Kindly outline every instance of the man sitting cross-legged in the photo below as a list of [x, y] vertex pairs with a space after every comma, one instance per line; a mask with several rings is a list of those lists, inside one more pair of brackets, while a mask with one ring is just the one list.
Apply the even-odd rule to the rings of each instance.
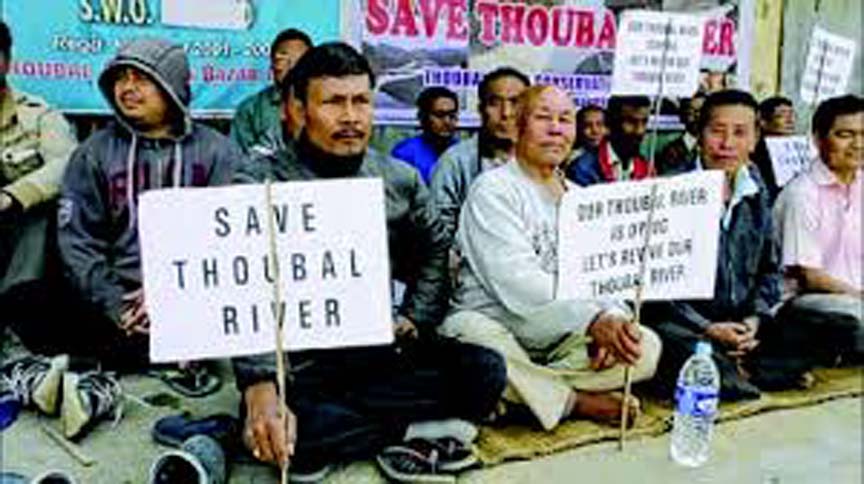
[[427, 206], [427, 190], [415, 168], [368, 149], [373, 113], [374, 76], [367, 60], [346, 43], [329, 43], [314, 47], [299, 61], [290, 78], [294, 96], [290, 107], [302, 128], [294, 149], [278, 151], [245, 165], [234, 178], [237, 182], [290, 181], [343, 178], [378, 178], [383, 179], [391, 275], [407, 285], [406, 295], [393, 324], [397, 342], [387, 346], [302, 351], [291, 353], [292, 381], [287, 386], [287, 428], [279, 417], [275, 355], [234, 358], [234, 368], [242, 398], [245, 444], [258, 459], [280, 465], [291, 463], [291, 479], [306, 482], [323, 479], [333, 463], [376, 455], [386, 475], [398, 480], [441, 479], [440, 473], [464, 468], [470, 461], [469, 438], [457, 439], [446, 425], [415, 425], [421, 421], [453, 418], [482, 419], [492, 412], [504, 388], [504, 367], [500, 357], [487, 349], [435, 337], [434, 327], [441, 321], [446, 303], [446, 259], [448, 247], [438, 223], [431, 218]]
[[[515, 159], [480, 176], [473, 186], [461, 214], [456, 240], [463, 257], [451, 312], [439, 330], [441, 334], [491, 348], [503, 355], [507, 364], [508, 387], [505, 396], [508, 401], [527, 405], [547, 431], [569, 416], [611, 421], [621, 416], [622, 398], [610, 391], [623, 386], [624, 364], [633, 365], [635, 382], [652, 377], [660, 352], [659, 340], [651, 331], [632, 324], [628, 307], [615, 301], [585, 300], [555, 300], [554, 290], [557, 276], [557, 219], [559, 204], [565, 191], [582, 189], [565, 180], [559, 170], [569, 154], [575, 135], [575, 105], [565, 92], [549, 85], [528, 88], [520, 97], [517, 121], [518, 136]], [[634, 398], [628, 411], [635, 413], [639, 406]]]

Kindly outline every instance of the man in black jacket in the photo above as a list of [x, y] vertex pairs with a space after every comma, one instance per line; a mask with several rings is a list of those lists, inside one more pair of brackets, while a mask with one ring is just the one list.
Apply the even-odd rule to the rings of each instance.
[[259, 182], [269, 177], [279, 181], [366, 177], [383, 178], [392, 276], [408, 286], [404, 301], [394, 318], [396, 344], [388, 346], [298, 352], [291, 354], [292, 378], [286, 396], [289, 409], [284, 423], [280, 417], [274, 354], [233, 359], [245, 417], [243, 441], [256, 458], [282, 466], [292, 461], [292, 476], [311, 480], [324, 479], [331, 462], [378, 455], [378, 462], [389, 477], [396, 479], [464, 468], [470, 457], [467, 445], [453, 445], [426, 432], [430, 426], [414, 425], [419, 421], [457, 417], [477, 420], [490, 414], [506, 385], [502, 357], [483, 348], [434, 338], [434, 330], [446, 310], [446, 258], [449, 245], [427, 209], [427, 191], [416, 170], [402, 163], [367, 149], [371, 132], [374, 76], [366, 59], [345, 43], [328, 43], [307, 51], [291, 75], [293, 119], [301, 121], [303, 128], [294, 150], [282, 150], [244, 165], [235, 176], [236, 182]]

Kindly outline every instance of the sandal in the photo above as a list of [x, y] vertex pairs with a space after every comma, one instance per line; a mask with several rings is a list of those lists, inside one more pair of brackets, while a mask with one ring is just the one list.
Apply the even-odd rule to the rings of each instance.
[[146, 373], [150, 376], [162, 380], [169, 388], [186, 397], [194, 398], [198, 398], [210, 395], [214, 393], [220, 389], [222, 382], [221, 378], [217, 375], [209, 371], [205, 365], [193, 365], [183, 369], [176, 367], [169, 368], [151, 369]]

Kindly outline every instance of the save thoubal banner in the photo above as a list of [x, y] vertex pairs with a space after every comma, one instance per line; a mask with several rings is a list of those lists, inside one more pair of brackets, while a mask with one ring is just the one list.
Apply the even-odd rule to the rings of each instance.
[[[572, 93], [578, 105], [595, 104], [604, 105], [609, 95], [615, 52], [622, 47], [617, 40], [620, 14], [627, 10], [607, 7], [603, 0], [344, 0], [343, 31], [345, 38], [354, 42], [370, 60], [379, 79], [376, 95], [376, 121], [389, 124], [412, 124], [416, 122], [415, 98], [425, 87], [440, 85], [453, 89], [460, 97], [461, 125], [478, 125], [476, 87], [485, 73], [501, 66], [513, 66], [529, 75], [534, 83], [554, 84]], [[715, 7], [683, 10], [700, 18], [702, 58], [700, 68], [735, 74], [739, 49], [738, 24], [741, 8], [738, 1], [717, 1]]]
[[382, 182], [378, 179], [278, 183], [272, 186], [277, 249], [276, 265], [270, 258], [265, 186], [257, 185], [146, 191], [141, 197], [139, 225], [142, 256], [143, 285], [147, 312], [151, 322], [151, 360], [155, 362], [232, 356], [275, 351], [276, 306], [272, 288], [277, 266], [281, 276], [285, 348], [293, 350], [386, 344], [393, 340], [390, 300], [390, 276]]

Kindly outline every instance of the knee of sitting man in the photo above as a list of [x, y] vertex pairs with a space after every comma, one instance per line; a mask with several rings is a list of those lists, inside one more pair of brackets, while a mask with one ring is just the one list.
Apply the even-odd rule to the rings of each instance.
[[483, 344], [487, 341], [501, 338], [512, 337], [508, 330], [501, 324], [482, 314], [474, 311], [462, 311], [447, 318], [444, 322], [438, 329], [440, 335], [457, 339], [461, 341], [476, 344]]
[[642, 339], [641, 343], [642, 355], [634, 368], [634, 380], [638, 381], [650, 379], [654, 376], [659, 362], [662, 351], [662, 343], [659, 337], [654, 331], [647, 327], [641, 326]]
[[464, 388], [472, 394], [477, 406], [475, 413], [477, 417], [485, 417], [494, 407], [503, 394], [507, 383], [507, 371], [504, 358], [497, 352], [480, 346], [466, 345], [471, 354], [469, 360], [462, 367], [461, 373], [464, 379]]

